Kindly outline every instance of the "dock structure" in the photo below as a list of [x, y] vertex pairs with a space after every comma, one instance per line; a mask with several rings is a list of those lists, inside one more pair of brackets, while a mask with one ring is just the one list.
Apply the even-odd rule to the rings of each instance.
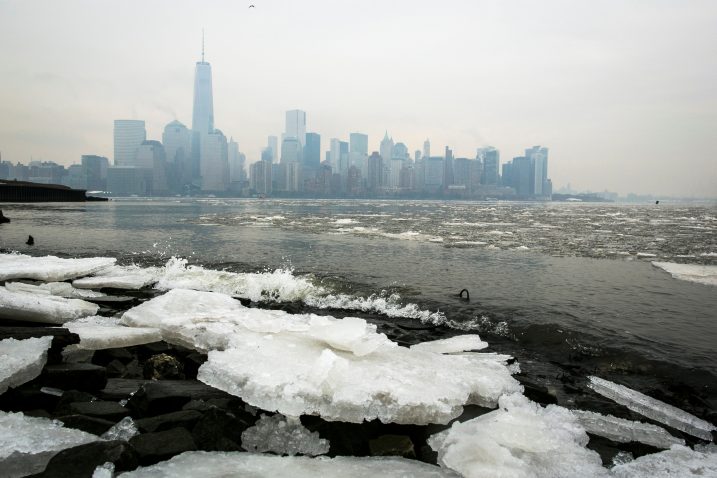
[[54, 184], [47, 184], [10, 180], [0, 180], [0, 202], [83, 202], [102, 198], [87, 198], [85, 190], [79, 189], [73, 189], [67, 186]]

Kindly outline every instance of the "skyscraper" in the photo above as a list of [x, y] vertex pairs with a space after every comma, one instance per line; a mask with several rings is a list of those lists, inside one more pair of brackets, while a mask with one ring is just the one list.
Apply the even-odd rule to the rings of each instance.
[[296, 138], [302, 147], [305, 145], [306, 123], [306, 113], [301, 110], [291, 110], [286, 112], [285, 138]]
[[129, 167], [137, 167], [137, 152], [140, 146], [146, 139], [145, 121], [141, 120], [114, 120], [114, 166]]
[[319, 133], [306, 133], [306, 144], [303, 150], [303, 166], [305, 170], [312, 175], [318, 172], [321, 158], [320, 137]]
[[223, 133], [219, 130], [215, 130], [211, 133], [203, 134], [201, 138], [201, 161], [202, 191], [209, 192], [221, 192], [226, 191], [229, 183], [228, 146], [227, 140]]
[[272, 162], [275, 163], [278, 161], [279, 150], [278, 147], [278, 137], [273, 135], [269, 136], [268, 137], [267, 147], [271, 149], [272, 158]]
[[430, 143], [429, 139], [426, 139], [423, 145], [423, 155], [422, 153], [423, 158], [428, 159], [430, 156]]
[[195, 71], [192, 130], [201, 134], [206, 134], [214, 131], [213, 99], [212, 92], [212, 78], [211, 67], [209, 63], [205, 62], [204, 53], [204, 38], [202, 38], [202, 61], [196, 62]]
[[368, 137], [366, 134], [358, 133], [350, 133], [350, 141], [349, 139], [350, 146], [349, 153], [361, 153], [367, 156], [368, 152]]

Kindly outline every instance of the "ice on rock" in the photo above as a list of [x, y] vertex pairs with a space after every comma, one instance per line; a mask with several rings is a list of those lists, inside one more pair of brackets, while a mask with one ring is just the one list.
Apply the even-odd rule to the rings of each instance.
[[33, 285], [20, 282], [10, 282], [5, 284], [5, 287], [12, 292], [22, 292], [38, 294], [52, 295], [66, 298], [89, 299], [107, 296], [99, 292], [77, 289], [67, 282], [55, 282], [45, 283], [38, 285]]
[[329, 441], [320, 437], [318, 432], [312, 432], [303, 426], [297, 417], [287, 417], [277, 414], [272, 416], [262, 415], [255, 425], [245, 430], [242, 434], [242, 447], [249, 452], [263, 453], [268, 452], [286, 455], [300, 455], [316, 456], [328, 453], [330, 448]]
[[91, 289], [112, 288], [130, 290], [138, 290], [156, 283], [160, 274], [161, 269], [154, 267], [143, 268], [135, 265], [127, 266], [116, 266], [116, 265], [103, 270], [96, 274], [90, 277], [86, 277], [73, 281], [73, 286], [80, 289]]
[[115, 263], [116, 259], [103, 257], [70, 259], [64, 259], [53, 256], [36, 257], [20, 254], [0, 254], [0, 281], [5, 281], [13, 279], [33, 279], [47, 282], [62, 281], [92, 274], [111, 266]]
[[338, 456], [334, 458], [322, 457], [313, 458], [302, 456], [290, 456], [286, 457], [238, 452], [208, 452], [197, 451], [183, 453], [167, 461], [121, 474], [120, 478], [194, 478], [200, 476], [204, 478], [222, 478], [232, 476], [259, 478], [309, 478], [324, 477], [361, 478], [376, 476], [391, 478], [457, 478], [454, 473], [435, 466], [413, 460], [391, 457], [360, 457]]
[[53, 337], [32, 338], [21, 340], [10, 338], [0, 341], [0, 394], [4, 393], [9, 387], [16, 387], [39, 376], [47, 360], [47, 352], [51, 345]]
[[97, 316], [92, 316], [64, 323], [64, 327], [73, 333], [79, 335], [80, 341], [76, 348], [87, 350], [97, 350], [132, 346], [162, 341], [162, 336], [159, 329], [146, 327], [128, 327], [119, 323], [121, 319]]
[[579, 422], [588, 433], [604, 437], [619, 443], [638, 442], [650, 445], [659, 448], [667, 449], [676, 444], [684, 445], [684, 440], [673, 436], [664, 429], [656, 425], [623, 419], [616, 417], [588, 411], [572, 410]]
[[61, 450], [98, 440], [96, 436], [79, 430], [64, 428], [61, 422], [44, 418], [32, 417], [25, 416], [21, 413], [9, 413], [0, 411], [0, 474], [4, 477], [16, 477], [25, 476], [43, 471], [51, 458]]
[[652, 262], [652, 265], [661, 269], [668, 273], [674, 278], [682, 280], [690, 281], [708, 285], [717, 285], [717, 266], [711, 265], [688, 264], [684, 264], [664, 262]]
[[93, 472], [92, 478], [113, 478], [114, 476], [115, 466], [113, 462], [107, 462], [102, 465], [97, 466]]
[[121, 440], [128, 441], [133, 437], [141, 433], [140, 432], [135, 423], [131, 417], [125, 417], [114, 425], [103, 434], [101, 436], [102, 439], [107, 440]]
[[24, 321], [57, 324], [61, 324], [67, 321], [97, 314], [99, 307], [95, 304], [78, 299], [68, 299], [51, 295], [22, 292], [12, 292], [4, 287], [0, 287], [0, 318]]
[[569, 410], [555, 405], [549, 405], [544, 408], [519, 394], [502, 396], [499, 403], [499, 409], [463, 423], [455, 422], [452, 427], [429, 438], [428, 443], [438, 454], [439, 464], [455, 471], [468, 478], [494, 477], [513, 478], [607, 477], [607, 472], [601, 465], [601, 459], [597, 453], [586, 448], [588, 436]]
[[682, 410], [624, 386], [590, 375], [588, 386], [596, 392], [620, 404], [637, 413], [676, 429], [705, 440], [712, 441], [711, 432], [717, 429], [714, 425]]
[[467, 334], [449, 338], [419, 343], [411, 346], [411, 349], [429, 352], [445, 354], [476, 350], [480, 350], [488, 347], [488, 343], [482, 341], [478, 335], [472, 334]]
[[713, 477], [717, 476], [717, 447], [711, 444], [705, 447], [696, 446], [694, 450], [682, 445], [674, 445], [668, 450], [658, 453], [645, 455], [629, 462], [617, 465], [611, 469], [611, 476], [615, 478], [664, 478]]

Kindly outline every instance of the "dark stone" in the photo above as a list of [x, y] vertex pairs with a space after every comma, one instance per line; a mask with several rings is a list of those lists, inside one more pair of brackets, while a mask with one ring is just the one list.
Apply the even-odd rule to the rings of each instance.
[[212, 408], [214, 406], [202, 400], [191, 400], [181, 408], [184, 410], [194, 410], [202, 412], [206, 411]]
[[41, 391], [41, 386], [32, 382], [31, 384], [25, 384], [15, 389], [9, 389], [0, 396], [0, 409], [6, 411], [11, 411], [15, 412], [41, 409], [46, 410], [54, 410], [61, 397]]
[[81, 363], [64, 363], [46, 366], [40, 379], [44, 385], [65, 390], [75, 389], [74, 390], [92, 391], [104, 389], [107, 382], [106, 371], [104, 367], [91, 364]]
[[48, 364], [56, 364], [62, 362], [62, 351], [66, 346], [79, 343], [81, 338], [76, 334], [72, 333], [67, 329], [59, 327], [48, 327], [43, 324], [40, 326], [6, 326], [0, 327], [0, 340], [10, 338], [14, 338], [20, 340], [37, 337], [52, 336], [53, 338], [48, 354]]
[[132, 396], [127, 405], [133, 412], [133, 416], [143, 417], [152, 416], [179, 410], [191, 400], [206, 400], [218, 398], [234, 398], [230, 395], [198, 381], [188, 380], [163, 380], [159, 381], [151, 381], [144, 384], [139, 391]]
[[238, 418], [232, 414], [214, 407], [204, 413], [201, 419], [197, 422], [192, 431], [193, 436], [198, 449], [206, 451], [237, 451], [242, 450], [241, 445], [241, 433], [252, 425], [254, 421], [248, 422]]
[[130, 411], [126, 408], [115, 402], [107, 401], [94, 401], [92, 402], [79, 402], [70, 404], [70, 409], [73, 413], [78, 414], [96, 417], [116, 422], [129, 415]]
[[197, 377], [199, 368], [205, 363], [208, 358], [207, 354], [203, 354], [196, 352], [191, 352], [185, 357], [184, 362], [184, 371], [186, 379], [196, 379]]
[[416, 455], [413, 443], [408, 436], [398, 435], [383, 435], [369, 441], [369, 448], [372, 456], [400, 456], [406, 458], [416, 458]]
[[167, 459], [178, 454], [188, 451], [196, 450], [196, 446], [191, 434], [184, 428], [179, 427], [164, 431], [144, 434], [133, 437], [129, 442], [135, 449], [139, 456], [139, 461], [142, 466], [148, 466]]
[[108, 364], [106, 366], [106, 373], [109, 378], [121, 378], [126, 372], [126, 368], [124, 364], [118, 360], [113, 360]]
[[77, 402], [91, 402], [97, 399], [93, 394], [86, 392], [75, 390], [67, 390], [61, 396], [53, 412], [57, 415], [68, 415], [73, 413], [71, 409], [70, 405]]
[[117, 401], [129, 399], [131, 395], [138, 391], [144, 384], [148, 383], [148, 380], [138, 379], [115, 378], [111, 378], [107, 380], [105, 388], [97, 392], [98, 397], [104, 400]]
[[0, 224], [7, 223], [11, 222], [11, 220], [3, 215], [2, 211], [0, 209]]
[[106, 419], [76, 414], [71, 415], [61, 416], [56, 418], [66, 426], [64, 427], [77, 429], [100, 436], [106, 432], [109, 428], [113, 426], [115, 422]]
[[124, 364], [131, 362], [136, 357], [126, 348], [114, 348], [112, 349], [104, 349], [96, 351], [93, 358], [92, 363], [103, 366], [107, 366], [111, 362], [116, 360]]
[[143, 370], [144, 378], [155, 380], [178, 379], [184, 379], [183, 364], [173, 356], [164, 353], [160, 354], [154, 355], [145, 362]]
[[149, 356], [170, 352], [173, 347], [164, 341], [142, 344], [143, 345], [136, 346], [138, 354], [143, 357], [151, 357]]
[[141, 432], [155, 432], [168, 430], [177, 427], [183, 427], [190, 431], [202, 416], [201, 412], [194, 410], [184, 410], [137, 420], [135, 423]]
[[144, 377], [143, 368], [139, 364], [138, 360], [136, 358], [126, 365], [124, 374], [122, 378], [133, 379], [143, 379]]
[[107, 462], [114, 463], [116, 472], [120, 472], [134, 470], [139, 464], [138, 456], [135, 450], [127, 442], [115, 440], [113, 441], [98, 441], [63, 450], [53, 457], [49, 462], [44, 472], [34, 476], [41, 478], [92, 477], [95, 468]]
[[52, 416], [47, 410], [41, 409], [36, 409], [32, 410], [28, 410], [23, 412], [24, 415], [27, 416], [43, 418], [52, 418]]

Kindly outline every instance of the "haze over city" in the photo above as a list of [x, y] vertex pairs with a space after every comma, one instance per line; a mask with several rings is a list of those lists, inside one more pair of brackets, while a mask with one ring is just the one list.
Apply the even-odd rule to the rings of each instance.
[[369, 151], [377, 150], [386, 130], [413, 153], [428, 136], [436, 152], [449, 145], [456, 157], [474, 157], [478, 147], [495, 146], [505, 163], [536, 143], [550, 147], [550, 175], [556, 188], [570, 183], [573, 188], [687, 196], [716, 196], [717, 101], [717, 6], [710, 2], [603, 3], [586, 8], [587, 2], [446, 2], [302, 2], [256, 1], [251, 9], [248, 2], [124, 2], [118, 5], [88, 1], [32, 1], [0, 1], [0, 52], [4, 60], [0, 70], [0, 149], [3, 161], [26, 162], [32, 158], [72, 165], [84, 154], [113, 155], [112, 121], [119, 118], [146, 120], [148, 139], [160, 139], [165, 125], [174, 119], [191, 124], [194, 63], [200, 59], [202, 28], [206, 31], [206, 60], [213, 65], [214, 123], [237, 141], [249, 164], [259, 160], [268, 135], [281, 135], [286, 110], [297, 108], [307, 112], [307, 129], [323, 136], [322, 155], [331, 137], [347, 141], [350, 131], [368, 134]]

